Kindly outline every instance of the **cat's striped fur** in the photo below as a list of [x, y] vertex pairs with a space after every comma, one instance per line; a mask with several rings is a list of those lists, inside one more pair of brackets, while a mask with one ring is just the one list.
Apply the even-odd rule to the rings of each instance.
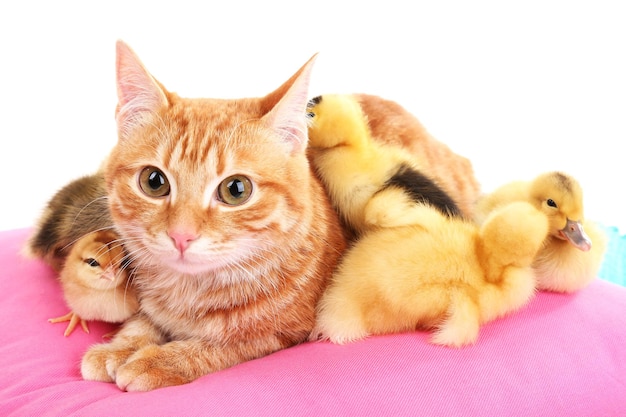
[[110, 343], [95, 345], [83, 357], [81, 371], [85, 379], [115, 382], [123, 390], [147, 390], [190, 382], [203, 375], [261, 356], [306, 340], [314, 324], [314, 308], [345, 247], [345, 239], [337, 217], [306, 159], [306, 106], [312, 59], [282, 86], [265, 97], [230, 100], [182, 98], [166, 89], [147, 72], [130, 47], [119, 41], [117, 48], [118, 103], [117, 116], [120, 137], [104, 169], [111, 214], [136, 269], [134, 280], [140, 302], [140, 312], [126, 322]]

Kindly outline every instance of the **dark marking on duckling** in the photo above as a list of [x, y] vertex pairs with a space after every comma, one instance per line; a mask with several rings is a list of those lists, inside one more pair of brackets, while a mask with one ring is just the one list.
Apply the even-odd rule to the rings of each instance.
[[403, 163], [394, 175], [386, 181], [381, 190], [388, 188], [395, 187], [399, 188], [405, 191], [414, 202], [428, 204], [439, 210], [445, 215], [452, 217], [462, 217], [461, 212], [454, 200], [432, 180], [417, 170]]
[[311, 118], [315, 117], [315, 113], [311, 110], [322, 101], [322, 97], [321, 95], [313, 98], [308, 101], [307, 106], [307, 115], [310, 119]]
[[554, 172], [554, 177], [561, 187], [566, 190], [566, 191], [571, 193], [572, 191], [572, 183], [570, 178], [566, 175], [560, 172]]

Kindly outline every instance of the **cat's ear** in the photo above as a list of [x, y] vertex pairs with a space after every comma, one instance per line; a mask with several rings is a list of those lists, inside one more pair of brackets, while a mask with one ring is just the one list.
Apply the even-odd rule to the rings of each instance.
[[130, 47], [122, 41], [118, 41], [116, 45], [116, 68], [118, 103], [116, 110], [116, 118], [120, 140], [126, 138], [132, 130], [146, 122], [147, 118], [159, 109], [168, 104], [166, 93], [158, 82], [150, 74]]
[[275, 91], [266, 96], [263, 100], [263, 105], [267, 112], [263, 118], [270, 128], [275, 130], [283, 142], [291, 146], [291, 151], [295, 153], [304, 151], [308, 140], [306, 110], [308, 99], [308, 92], [312, 68], [317, 55], [315, 53], [291, 78]]

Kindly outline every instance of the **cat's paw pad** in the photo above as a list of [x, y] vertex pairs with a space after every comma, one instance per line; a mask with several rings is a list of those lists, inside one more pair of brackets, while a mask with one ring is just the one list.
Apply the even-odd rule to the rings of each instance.
[[117, 385], [121, 390], [130, 391], [147, 391], [168, 386], [181, 385], [190, 382], [194, 377], [185, 376], [183, 372], [184, 368], [178, 358], [167, 352], [163, 346], [155, 345], [151, 345], [143, 348], [134, 353], [124, 364], [117, 369], [115, 381]]
[[113, 382], [115, 379], [116, 371], [126, 360], [133, 352], [127, 349], [119, 350], [114, 349], [110, 344], [100, 344], [92, 347], [86, 352], [81, 361], [81, 374], [84, 380], [89, 380], [107, 382]]

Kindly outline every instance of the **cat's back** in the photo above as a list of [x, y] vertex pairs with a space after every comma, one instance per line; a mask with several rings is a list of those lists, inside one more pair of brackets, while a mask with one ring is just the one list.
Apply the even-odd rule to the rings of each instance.
[[357, 98], [368, 119], [373, 137], [380, 142], [400, 146], [409, 151], [420, 163], [421, 169], [427, 174], [432, 176], [458, 204], [461, 211], [467, 218], [471, 218], [474, 205], [478, 198], [480, 191], [480, 186], [476, 178], [471, 161], [467, 158], [454, 152], [449, 146], [433, 137], [415, 116], [398, 103], [378, 96], [365, 94], [356, 94]]

